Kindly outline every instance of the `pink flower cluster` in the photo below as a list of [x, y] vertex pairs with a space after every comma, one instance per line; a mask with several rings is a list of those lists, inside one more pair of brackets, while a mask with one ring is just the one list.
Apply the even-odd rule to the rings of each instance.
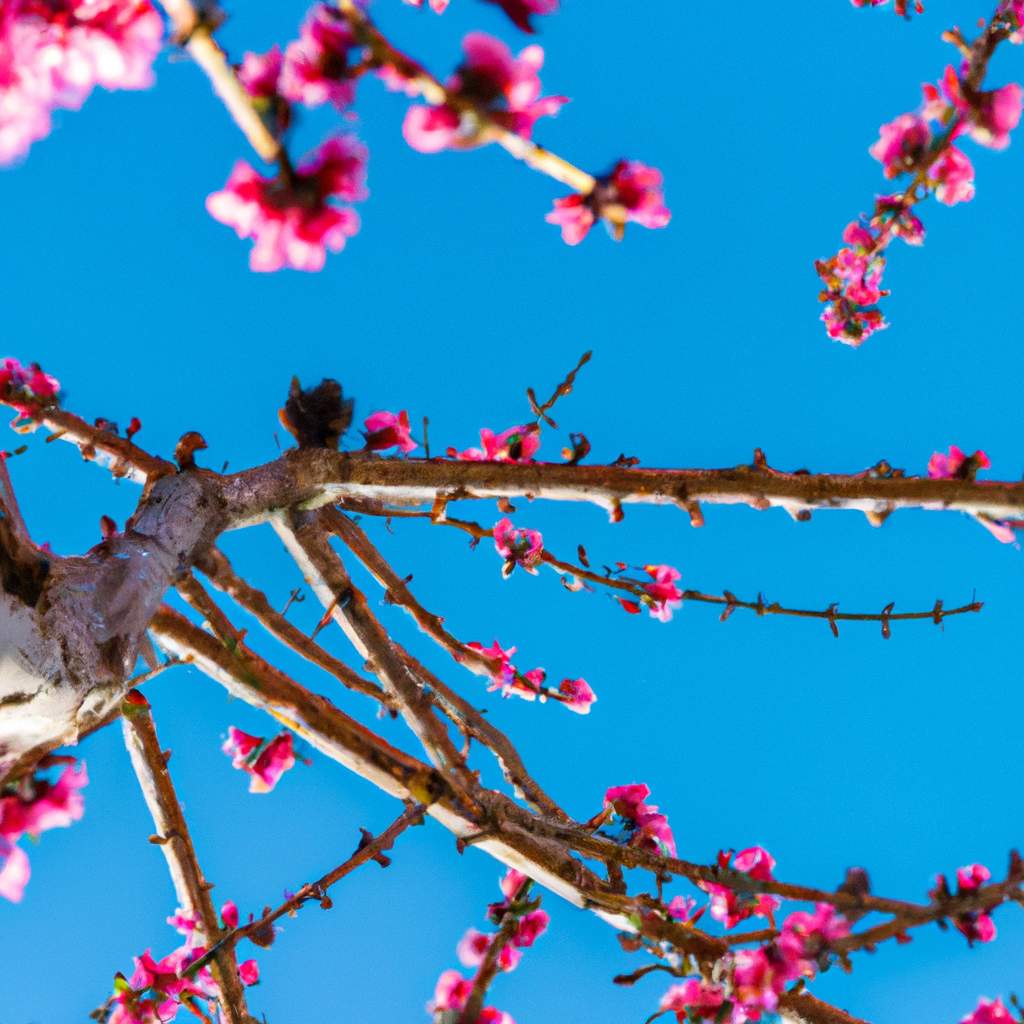
[[535, 574], [544, 551], [542, 534], [538, 531], [514, 527], [510, 519], [506, 517], [498, 521], [493, 528], [493, 536], [497, 552], [505, 561], [501, 572], [506, 579], [518, 565], [531, 574]]
[[283, 54], [276, 46], [265, 54], [246, 53], [238, 75], [249, 93], [258, 100], [270, 100], [276, 97], [311, 108], [330, 103], [340, 110], [345, 110], [355, 99], [355, 84], [349, 63], [349, 51], [359, 46], [348, 24], [334, 7], [318, 3], [312, 8], [301, 29], [299, 39], [288, 44]]
[[605, 814], [613, 816], [623, 830], [623, 834], [617, 838], [629, 845], [634, 845], [653, 854], [671, 856], [676, 856], [676, 844], [666, 816], [658, 811], [658, 807], [645, 803], [651, 792], [646, 784], [630, 784], [608, 788], [604, 800]]
[[397, 414], [386, 411], [375, 412], [364, 420], [366, 449], [372, 451], [383, 450], [396, 447], [406, 454], [416, 448], [418, 444], [411, 438], [409, 418], [406, 410], [402, 410]]
[[982, 997], [974, 1011], [961, 1019], [960, 1024], [1019, 1024], [1018, 1020], [999, 998], [992, 1000]]
[[38, 364], [24, 366], [16, 359], [8, 357], [4, 359], [0, 365], [0, 398], [15, 409], [21, 416], [30, 417], [42, 406], [50, 404], [57, 398], [60, 390], [60, 384], [58, 380], [42, 371]]
[[[978, 91], [968, 83], [966, 62], [958, 70], [948, 65], [939, 85], [923, 85], [923, 105], [919, 113], [905, 113], [880, 128], [880, 137], [869, 149], [870, 154], [881, 163], [887, 179], [911, 173], [915, 183], [949, 206], [974, 198], [974, 171], [969, 157], [954, 143], [964, 135], [989, 148], [1002, 149], [1008, 145], [1010, 133], [1020, 122], [1024, 92], [1016, 82], [991, 91]], [[822, 319], [830, 338], [856, 347], [876, 331], [888, 326], [876, 304], [888, 293], [880, 287], [886, 261], [884, 253], [894, 236], [917, 246], [924, 241], [924, 227], [910, 208], [918, 201], [917, 188], [913, 187], [898, 195], [878, 196], [873, 217], [849, 224], [842, 236], [847, 245], [830, 259], [816, 262], [816, 270], [826, 285], [819, 298], [827, 304]], [[932, 122], [940, 126], [937, 134], [933, 132]]]
[[548, 673], [542, 668], [534, 668], [522, 674], [512, 663], [511, 658], [517, 648], [502, 649], [496, 640], [490, 648], [485, 648], [481, 643], [474, 641], [465, 645], [494, 662], [492, 673], [493, 682], [488, 690], [500, 690], [503, 697], [516, 696], [528, 701], [556, 699], [569, 709], [579, 714], [587, 714], [597, 697], [584, 678], [564, 679], [557, 690], [544, 686]]
[[318, 271], [324, 267], [327, 251], [340, 252], [359, 228], [359, 217], [351, 207], [331, 205], [329, 199], [356, 201], [366, 198], [365, 179], [366, 149], [354, 136], [344, 135], [328, 139], [293, 171], [284, 171], [275, 178], [264, 178], [244, 160], [236, 164], [223, 190], [211, 194], [206, 201], [207, 210], [213, 218], [233, 228], [240, 238], [251, 238], [254, 242], [249, 261], [251, 269], [264, 272], [275, 271], [286, 267], [306, 271]]
[[[183, 945], [157, 962], [149, 949], [134, 959], [135, 969], [129, 980], [119, 973], [116, 977], [109, 1024], [165, 1024], [176, 1019], [179, 1009], [185, 1006], [194, 1013], [193, 999], [199, 999], [213, 1006], [218, 997], [216, 985], [208, 968], [202, 967], [185, 977], [180, 976], [206, 953], [197, 919], [180, 908], [166, 921], [187, 939]], [[238, 965], [239, 978], [248, 987], [259, 982], [259, 968], [256, 960], [250, 959]], [[227, 901], [220, 910], [223, 929], [232, 929], [238, 926], [238, 907], [231, 901]]]
[[451, 458], [470, 461], [482, 461], [530, 463], [540, 446], [539, 429], [536, 423], [513, 426], [497, 435], [488, 428], [482, 428], [480, 432], [481, 448], [469, 448], [459, 453], [454, 447], [449, 447], [446, 454]]
[[[501, 8], [515, 25], [524, 31], [532, 33], [534, 29], [531, 22], [531, 16], [549, 14], [557, 10], [559, 0], [484, 0]], [[450, 0], [429, 0], [429, 7], [437, 14], [443, 13], [448, 7]], [[423, 0], [403, 0], [407, 4], [417, 7], [423, 7]]]
[[[89, 782], [85, 764], [67, 764], [53, 783], [40, 772], [0, 789], [0, 896], [12, 902], [20, 902], [30, 877], [30, 866], [27, 854], [16, 842], [26, 835], [33, 839], [52, 828], [67, 827], [81, 818], [84, 812], [84, 801], [80, 790]], [[51, 758], [44, 768], [72, 759], [64, 758]]]
[[592, 191], [587, 194], [579, 193], [554, 200], [554, 210], [547, 215], [546, 220], [560, 227], [563, 241], [571, 245], [579, 244], [599, 219], [604, 219], [612, 236], [618, 240], [622, 238], [627, 223], [633, 222], [652, 229], [665, 227], [671, 219], [670, 210], [665, 206], [663, 194], [663, 178], [661, 172], [638, 161], [620, 160], [608, 174], [598, 178]]
[[248, 734], [230, 725], [227, 739], [222, 747], [223, 752], [232, 758], [232, 766], [250, 775], [249, 791], [255, 793], [266, 793], [272, 791], [282, 775], [294, 766], [296, 761], [291, 733], [285, 730], [269, 740]]
[[[548, 929], [549, 915], [539, 907], [539, 900], [529, 900], [529, 879], [520, 872], [509, 869], [499, 883], [504, 899], [488, 906], [488, 919], [496, 926], [503, 927], [511, 914], [513, 927], [507, 943], [497, 953], [497, 963], [500, 971], [512, 971], [523, 957], [521, 950], [530, 947]], [[427, 1010], [439, 1019], [442, 1014], [462, 1011], [469, 999], [473, 986], [473, 979], [464, 977], [458, 970], [443, 971], [438, 981], [432, 1001]], [[471, 927], [457, 945], [457, 956], [464, 966], [479, 969], [498, 933], [485, 933]], [[515, 1024], [510, 1016], [492, 1007], [482, 1009], [476, 1024]]]
[[[409, 145], [420, 152], [435, 153], [448, 148], [466, 148], [490, 142], [487, 129], [491, 123], [525, 138], [531, 137], [534, 124], [541, 117], [555, 115], [567, 100], [563, 97], [540, 97], [541, 85], [538, 73], [544, 61], [543, 49], [537, 45], [527, 46], [516, 59], [504, 43], [484, 33], [474, 31], [462, 41], [466, 59], [446, 83], [449, 102], [433, 106], [414, 105], [408, 110], [403, 125], [403, 134]], [[398, 69], [390, 68], [386, 81], [393, 83]]]
[[149, 0], [20, 0], [0, 4], [0, 164], [7, 164], [23, 156], [34, 142], [49, 134], [53, 109], [79, 109], [96, 86], [108, 89], [145, 89], [153, 83], [152, 64], [162, 45], [163, 22]]
[[691, 979], [671, 987], [662, 998], [659, 1009], [663, 1012], [675, 1012], [678, 1022], [710, 1020], [723, 1024], [744, 1024], [762, 1019], [765, 1013], [774, 1013], [787, 984], [805, 978], [813, 978], [820, 966], [826, 966], [833, 943], [849, 935], [849, 923], [828, 904], [818, 904], [813, 913], [799, 911], [789, 915], [776, 939], [762, 947], [730, 953], [722, 962], [722, 983]]
[[[710, 895], [710, 911], [713, 918], [721, 922], [727, 929], [752, 916], [771, 918], [780, 905], [779, 898], [761, 893], [743, 893], [723, 884], [707, 881], [702, 881], [697, 884]], [[718, 857], [719, 867], [723, 869], [731, 869], [745, 874], [758, 881], [770, 881], [776, 861], [763, 847], [755, 846], [741, 851], [733, 856], [733, 850], [721, 851]]]
[[[992, 942], [995, 938], [997, 933], [989, 911], [966, 911], [954, 918], [954, 924], [967, 940], [969, 945]], [[991, 878], [991, 872], [984, 865], [975, 863], [958, 868], [956, 876], [959, 894], [968, 893], [980, 888]], [[929, 893], [931, 899], [940, 901], [950, 898], [951, 894], [945, 875], [939, 874], [936, 878], [936, 884]]]

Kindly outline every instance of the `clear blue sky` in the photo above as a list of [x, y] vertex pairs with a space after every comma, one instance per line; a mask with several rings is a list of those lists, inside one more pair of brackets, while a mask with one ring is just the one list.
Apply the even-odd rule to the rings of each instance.
[[[813, 258], [833, 252], [843, 227], [883, 185], [867, 150], [881, 122], [911, 108], [952, 55], [939, 32], [989, 13], [992, 0], [930, 0], [927, 14], [906, 25], [888, 11], [854, 11], [846, 0], [742, 5], [564, 0], [561, 15], [543, 20], [546, 90], [574, 98], [538, 139], [597, 171], [625, 154], [663, 168], [674, 221], [665, 232], [632, 231], [619, 247], [599, 232], [571, 250], [542, 219], [559, 188], [495, 151], [424, 156], [407, 149], [399, 132], [405, 101], [369, 81], [361, 85], [359, 132], [372, 149], [362, 233], [318, 275], [249, 273], [246, 245], [204, 213], [204, 195], [220, 187], [245, 145], [194, 66], [163, 58], [155, 92], [95, 96], [0, 181], [5, 350], [59, 375], [75, 412], [145, 423], [140, 441], [165, 454], [187, 428], [207, 438], [206, 465], [243, 467], [275, 456], [276, 413], [291, 378], [339, 377], [363, 416], [380, 407], [430, 415], [433, 444], [471, 445], [480, 426], [502, 429], [526, 415], [525, 386], [550, 387], [587, 347], [596, 357], [557, 418], [590, 438], [599, 461], [634, 453], [648, 465], [726, 466], [748, 461], [756, 444], [779, 466], [856, 471], [880, 458], [922, 472], [934, 447], [985, 448], [1003, 479], [1022, 473], [1019, 327], [1022, 138], [1002, 155], [972, 148], [979, 195], [965, 208], [926, 208], [927, 246], [894, 250], [888, 275], [890, 328], [856, 352], [827, 341], [819, 323]], [[595, 561], [674, 562], [689, 586], [854, 611], [984, 599], [984, 613], [936, 627], [905, 624], [885, 643], [874, 626], [848, 627], [836, 642], [823, 624], [736, 616], [721, 626], [710, 608], [686, 607], [669, 626], [624, 614], [610, 600], [565, 592], [552, 576], [500, 578], [497, 555], [415, 522], [373, 534], [422, 599], [463, 638], [518, 644], [523, 665], [588, 679], [601, 698], [590, 717], [483, 696], [481, 682], [434, 657], [389, 609], [397, 631], [513, 736], [532, 768], [577, 817], [594, 814], [608, 785], [645, 780], [672, 821], [683, 857], [710, 861], [721, 846], [766, 845], [783, 879], [833, 886], [851, 864], [867, 866], [879, 893], [922, 899], [934, 874], [979, 859], [1001, 872], [1009, 846], [1021, 842], [1019, 630], [1022, 556], [956, 514], [899, 513], [878, 531], [855, 513], [822, 514], [798, 526], [783, 513], [711, 508], [700, 532], [673, 510], [633, 509], [613, 528], [599, 509], [535, 506], [519, 514], [559, 551], [584, 542]], [[170, 950], [173, 895], [116, 728], [83, 746], [91, 777], [85, 820], [32, 848], [33, 879], [21, 906], [0, 906], [5, 947], [0, 1022], [57, 1024], [84, 1019], [139, 949]], [[332, 913], [307, 908], [260, 958], [264, 979], [251, 1001], [274, 1024], [416, 1022], [460, 936], [496, 895], [497, 865], [476, 851], [457, 858], [450, 837], [433, 824], [402, 838], [390, 871], [368, 870], [337, 888]], [[229, 724], [265, 731], [263, 719], [190, 670], [175, 670], [147, 689], [217, 897], [255, 910], [345, 859], [363, 827], [381, 829], [399, 808], [322, 757], [292, 772], [270, 796], [251, 796], [218, 747]], [[956, 1021], [983, 995], [1024, 987], [1019, 955], [1024, 919], [1004, 908], [995, 945], [974, 950], [937, 929], [820, 979], [813, 991], [879, 1024]], [[609, 978], [635, 966], [604, 924], [549, 897], [552, 928], [492, 999], [522, 1024], [641, 1022], [666, 986], [655, 977], [624, 991]], [[34, 535], [66, 554], [97, 543], [101, 513], [124, 521], [138, 493], [41, 438], [11, 467]], [[448, 71], [469, 28], [495, 30], [517, 48], [527, 42], [491, 6], [460, 0], [441, 18], [378, 0], [379, 19], [434, 69]], [[235, 54], [292, 37], [304, 4], [237, 3], [223, 37]], [[268, 527], [224, 541], [278, 605], [300, 580]], [[368, 709], [286, 656], [281, 663], [356, 715]], [[993, 83], [1020, 77], [1021, 50], [996, 57]], [[301, 128], [310, 148], [332, 125], [325, 112]], [[391, 740], [407, 742], [400, 723], [378, 724]]]

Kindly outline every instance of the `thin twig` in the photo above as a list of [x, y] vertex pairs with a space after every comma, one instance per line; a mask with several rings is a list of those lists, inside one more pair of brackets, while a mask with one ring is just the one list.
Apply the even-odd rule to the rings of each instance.
[[426, 808], [421, 804], [412, 804], [383, 832], [377, 836], [361, 842], [352, 856], [314, 882], [305, 884], [275, 909], [267, 912], [261, 917], [230, 931], [212, 948], [188, 967], [185, 975], [192, 975], [217, 956], [222, 949], [234, 949], [238, 942], [254, 934], [263, 933], [281, 917], [293, 914], [308, 901], [315, 900], [325, 904], [327, 890], [351, 872], [390, 849], [399, 835], [411, 826], [421, 824]]

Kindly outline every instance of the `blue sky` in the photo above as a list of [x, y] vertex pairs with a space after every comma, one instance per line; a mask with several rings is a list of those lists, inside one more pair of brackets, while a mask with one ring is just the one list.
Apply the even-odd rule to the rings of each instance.
[[[276, 414], [291, 378], [338, 377], [363, 416], [382, 407], [430, 415], [433, 446], [475, 444], [480, 426], [501, 429], [526, 417], [525, 386], [549, 389], [588, 347], [596, 355], [556, 418], [591, 438], [596, 461], [634, 453], [647, 465], [731, 466], [760, 446], [778, 467], [856, 471], [882, 458], [919, 473], [935, 447], [985, 448], [1000, 479], [1020, 477], [1020, 322], [1014, 311], [1021, 272], [1020, 139], [1003, 155], [971, 148], [979, 194], [969, 206], [923, 210], [929, 236], [923, 250], [894, 249], [888, 273], [890, 328], [856, 352], [828, 341], [820, 327], [813, 259], [834, 252], [842, 229], [884, 185], [867, 149], [882, 122], [910, 109], [952, 56], [939, 32], [989, 13], [990, 3], [936, 0], [911, 24], [837, 0], [809, 4], [723, 5], [563, 0], [561, 15], [542, 20], [546, 89], [573, 99], [538, 140], [595, 171], [626, 155], [662, 168], [674, 222], [660, 233], [635, 229], [617, 246], [599, 231], [572, 250], [542, 218], [560, 188], [496, 151], [421, 156], [401, 141], [403, 98], [362, 83], [357, 130], [372, 152], [362, 231], [319, 275], [249, 273], [246, 246], [202, 208], [246, 148], [197, 69], [179, 57], [161, 59], [154, 92], [95, 96], [0, 180], [5, 246], [0, 257], [6, 351], [57, 374], [76, 413], [144, 422], [139, 441], [164, 454], [188, 428], [207, 438], [206, 466], [241, 468], [277, 455]], [[673, 562], [690, 586], [801, 605], [866, 610], [985, 600], [984, 613], [935, 626], [904, 624], [887, 643], [874, 626], [846, 627], [837, 642], [823, 624], [736, 615], [720, 626], [712, 609], [688, 605], [670, 625], [627, 615], [603, 596], [567, 593], [552, 576], [500, 578], [497, 555], [417, 522], [369, 529], [421, 598], [462, 638], [518, 644], [522, 666], [587, 678], [600, 697], [590, 717], [498, 699], [430, 651], [392, 609], [380, 608], [394, 630], [513, 737], [532, 769], [578, 818], [594, 814], [608, 785], [645, 780], [674, 827], [682, 857], [710, 861], [721, 846], [766, 845], [784, 879], [833, 887], [850, 864], [868, 867], [878, 893], [922, 900], [935, 874], [978, 859], [999, 872], [1020, 833], [1018, 641], [1022, 556], [957, 514], [898, 513], [878, 530], [854, 513], [823, 514], [797, 525], [782, 513], [713, 508], [698, 532], [676, 511], [632, 508], [614, 528], [601, 510], [534, 505], [517, 516], [561, 552], [584, 542], [594, 561]], [[0, 907], [6, 949], [1, 1024], [57, 1024], [85, 1018], [140, 949], [170, 950], [173, 894], [116, 728], [83, 746], [91, 777], [85, 820], [31, 849], [34, 876], [22, 905]], [[500, 871], [479, 851], [456, 857], [451, 838], [433, 824], [402, 837], [388, 872], [372, 867], [337, 887], [333, 912], [306, 909], [265, 953], [252, 1004], [273, 1023], [417, 1021], [464, 928], [481, 923]], [[318, 756], [266, 796], [251, 796], [218, 747], [229, 724], [265, 731], [263, 719], [190, 670], [172, 671], [147, 688], [215, 895], [254, 911], [347, 857], [362, 827], [382, 829], [399, 809], [360, 780]], [[983, 995], [1020, 988], [1021, 915], [1000, 910], [997, 943], [977, 950], [936, 929], [819, 979], [813, 991], [878, 1024], [956, 1021]], [[609, 979], [636, 966], [605, 925], [548, 897], [552, 928], [492, 995], [521, 1024], [642, 1022], [666, 987], [656, 978], [619, 990]], [[69, 554], [97, 543], [102, 513], [124, 521], [138, 493], [39, 437], [11, 470], [34, 536]], [[519, 47], [527, 42], [491, 6], [456, 0], [443, 18], [378, 0], [377, 17], [402, 45], [442, 74], [456, 64], [463, 32], [483, 27]], [[300, 578], [268, 527], [224, 540], [235, 561], [280, 605]], [[222, 36], [234, 55], [294, 36], [304, 4], [237, 4]], [[284, 655], [279, 663], [372, 724], [368, 707]], [[297, 150], [310, 148], [333, 127], [327, 113], [301, 124]], [[994, 85], [1019, 77], [1020, 50], [1010, 48], [992, 63]], [[400, 723], [375, 723], [391, 741], [407, 743]], [[562, 439], [547, 434], [542, 454], [555, 459]], [[311, 599], [296, 621], [315, 622]], [[488, 521], [494, 506], [465, 510]]]

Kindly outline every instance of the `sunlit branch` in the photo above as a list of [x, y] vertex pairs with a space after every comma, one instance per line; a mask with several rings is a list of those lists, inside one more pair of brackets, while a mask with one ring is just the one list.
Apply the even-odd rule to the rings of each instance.
[[[157, 831], [154, 841], [158, 843], [165, 857], [179, 904], [185, 913], [195, 918], [207, 943], [216, 944], [221, 936], [220, 924], [209, 891], [211, 887], [201, 871], [185, 817], [167, 769], [169, 753], [161, 750], [148, 704], [135, 690], [124, 702], [122, 720], [125, 741], [139, 785], [151, 814]], [[251, 1024], [233, 950], [229, 946], [218, 950], [211, 967], [220, 995], [220, 1005], [229, 1024]]]

